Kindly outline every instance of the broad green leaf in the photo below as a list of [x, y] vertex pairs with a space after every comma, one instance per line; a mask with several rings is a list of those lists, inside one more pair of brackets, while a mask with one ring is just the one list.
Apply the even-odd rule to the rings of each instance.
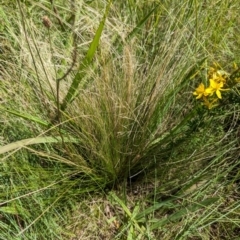
[[0, 212], [10, 214], [17, 215], [18, 213], [17, 209], [15, 207], [11, 206], [7, 206], [5, 207], [0, 207]]
[[71, 103], [75, 98], [78, 93], [79, 84], [83, 79], [86, 75], [86, 69], [90, 66], [93, 59], [95, 53], [99, 44], [100, 39], [105, 23], [112, 1], [113, 0], [111, 0], [107, 6], [105, 13], [101, 22], [91, 43], [87, 53], [85, 57], [79, 67], [76, 75], [74, 78], [65, 98], [64, 98], [63, 102], [61, 106], [61, 110], [64, 111], [67, 106], [67, 104]]
[[28, 213], [27, 209], [24, 208], [20, 205], [11, 204], [8, 206], [4, 206], [0, 207], [0, 212], [8, 214], [16, 215], [29, 216], [29, 211]]

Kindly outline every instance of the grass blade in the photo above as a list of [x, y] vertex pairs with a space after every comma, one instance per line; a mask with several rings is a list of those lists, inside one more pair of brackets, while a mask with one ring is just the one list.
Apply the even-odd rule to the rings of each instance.
[[[4, 146], [0, 147], [0, 154], [3, 154], [12, 150], [13, 150], [24, 147], [30, 145], [44, 143], [55, 143], [62, 142], [62, 138], [60, 137], [38, 137], [34, 138], [31, 138], [25, 139], [15, 142], [9, 144]], [[63, 138], [64, 142], [78, 142], [76, 139], [72, 138], [65, 137], [67, 138]]]
[[142, 30], [142, 26], [149, 18], [152, 14], [153, 13], [154, 13], [156, 9], [157, 9], [159, 5], [158, 5], [152, 9], [137, 25], [128, 35], [126, 40], [128, 40], [132, 38], [138, 31]]
[[219, 198], [209, 198], [199, 203], [198, 203], [187, 208], [180, 209], [179, 211], [171, 215], [167, 218], [161, 220], [155, 223], [151, 226], [151, 230], [157, 229], [160, 227], [161, 227], [170, 222], [174, 222], [181, 219], [182, 218], [191, 212], [194, 212], [202, 208], [203, 207], [208, 207], [212, 204], [219, 200]]
[[44, 126], [49, 126], [49, 123], [42, 120], [36, 117], [25, 113], [21, 113], [13, 110], [9, 110], [5, 108], [0, 108], [2, 110], [9, 113], [22, 118], [28, 120], [29, 120], [36, 123], [40, 124]]

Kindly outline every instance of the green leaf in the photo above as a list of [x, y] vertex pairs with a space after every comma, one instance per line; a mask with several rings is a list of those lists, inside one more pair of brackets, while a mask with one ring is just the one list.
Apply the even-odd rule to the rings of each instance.
[[128, 208], [123, 202], [122, 200], [117, 197], [115, 193], [111, 192], [110, 191], [110, 196], [119, 204], [131, 220], [132, 216], [132, 215]]
[[134, 230], [133, 225], [131, 225], [129, 231], [128, 230], [128, 235], [127, 240], [133, 240], [133, 238]]
[[17, 209], [15, 207], [7, 206], [5, 207], [0, 207], [0, 212], [1, 212], [9, 214], [17, 215], [18, 213]]
[[148, 215], [161, 208], [165, 209], [168, 208], [168, 209], [170, 208], [177, 207], [175, 206], [177, 205], [172, 202], [178, 198], [172, 197], [170, 200], [164, 201], [160, 203], [157, 203], [150, 207], [146, 209], [137, 215], [136, 218], [139, 221], [145, 221], [145, 217]]
[[[134, 225], [134, 228], [140, 232], [142, 234], [144, 234], [145, 229], [140, 227], [136, 219], [134, 218], [136, 217], [139, 210], [139, 205], [138, 205], [134, 208], [133, 213], [131, 213], [127, 206], [126, 206], [122, 200], [117, 197], [115, 193], [111, 192], [110, 191], [110, 196], [119, 204], [127, 215], [130, 221], [129, 222], [130, 226], [131, 227], [129, 228], [133, 228]], [[130, 234], [129, 236], [130, 237], [132, 237], [132, 235]], [[131, 229], [130, 230], [130, 231], [131, 234]]]
[[[85, 57], [79, 67], [76, 75], [74, 78], [65, 98], [64, 98], [63, 102], [61, 106], [61, 110], [64, 111], [69, 103], [70, 103], [74, 100], [78, 93], [78, 89], [81, 82], [86, 75], [86, 69], [90, 66], [93, 59], [95, 53], [99, 44], [100, 39], [105, 23], [112, 1], [113, 0], [111, 0], [107, 6], [102, 20], [91, 43], [87, 53]], [[81, 84], [84, 85], [84, 83]]]
[[207, 207], [213, 203], [214, 203], [220, 199], [218, 198], [209, 198], [199, 203], [197, 203], [188, 207], [183, 208], [178, 211], [179, 212], [174, 213], [168, 217], [164, 219], [160, 220], [152, 225], [150, 228], [152, 230], [157, 229], [160, 227], [161, 227], [170, 222], [174, 222], [179, 220], [185, 216], [190, 213], [192, 213], [204, 207]]
[[48, 126], [49, 124], [49, 123], [42, 120], [34, 116], [30, 115], [26, 113], [21, 113], [13, 110], [5, 109], [7, 108], [0, 107], [0, 110], [2, 110], [9, 113], [22, 118], [28, 120], [33, 121], [31, 122], [35, 122], [44, 126]]
[[17, 204], [17, 205], [12, 203], [12, 204], [8, 206], [4, 206], [0, 207], [0, 212], [7, 214], [17, 215], [28, 216], [29, 218], [29, 212], [22, 206]]
[[25, 139], [15, 142], [14, 142], [4, 146], [0, 147], [0, 154], [3, 154], [7, 152], [21, 148], [29, 145], [45, 143], [58, 143], [63, 141], [66, 142], [78, 142], [78, 140], [74, 138], [64, 137], [63, 136], [63, 140], [62, 137], [38, 137], [34, 138]]

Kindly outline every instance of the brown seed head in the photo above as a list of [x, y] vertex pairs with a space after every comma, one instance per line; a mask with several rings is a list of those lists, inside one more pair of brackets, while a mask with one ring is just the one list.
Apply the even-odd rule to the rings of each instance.
[[52, 23], [51, 22], [49, 18], [47, 17], [49, 16], [43, 16], [42, 19], [42, 23], [43, 23], [45, 27], [49, 29], [50, 28]]

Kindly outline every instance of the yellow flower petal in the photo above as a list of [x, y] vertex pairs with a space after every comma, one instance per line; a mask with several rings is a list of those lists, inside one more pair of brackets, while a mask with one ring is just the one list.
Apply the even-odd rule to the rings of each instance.
[[205, 91], [205, 87], [203, 83], [201, 83], [196, 89], [193, 93], [193, 95], [196, 95], [197, 96], [196, 99], [199, 99], [206, 94]]
[[220, 90], [218, 90], [217, 89], [216, 94], [219, 99], [223, 99], [222, 98]]
[[212, 88], [210, 87], [208, 88], [204, 91], [208, 94], [212, 95], [213, 94], [215, 90]]

